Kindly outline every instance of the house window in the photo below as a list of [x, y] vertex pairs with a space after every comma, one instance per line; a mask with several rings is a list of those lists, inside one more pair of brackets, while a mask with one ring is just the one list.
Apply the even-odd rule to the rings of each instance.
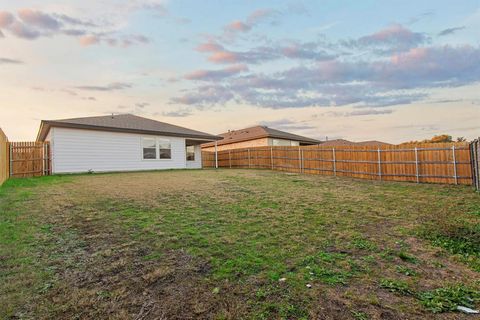
[[169, 140], [161, 139], [157, 139], [159, 150], [160, 159], [171, 159], [171, 145]]
[[143, 159], [156, 159], [157, 157], [157, 153], [156, 142], [155, 138], [143, 138], [142, 142], [143, 150]]
[[171, 145], [170, 141], [166, 139], [154, 138], [142, 138], [143, 155], [143, 159], [149, 160], [150, 159], [171, 159]]
[[186, 160], [189, 161], [195, 161], [195, 149], [193, 145], [191, 146], [186, 146]]
[[275, 146], [292, 146], [294, 145], [294, 141], [278, 139], [272, 139], [272, 145]]

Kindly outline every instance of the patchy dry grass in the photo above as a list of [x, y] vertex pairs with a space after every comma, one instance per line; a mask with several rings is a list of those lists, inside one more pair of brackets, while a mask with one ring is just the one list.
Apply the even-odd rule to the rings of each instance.
[[0, 318], [71, 319], [113, 318], [118, 319], [390, 319], [420, 318], [459, 319], [467, 316], [451, 311], [460, 303], [478, 307], [480, 247], [480, 196], [467, 187], [365, 181], [331, 177], [295, 175], [253, 170], [197, 170], [89, 175], [58, 176], [10, 181], [0, 189]]

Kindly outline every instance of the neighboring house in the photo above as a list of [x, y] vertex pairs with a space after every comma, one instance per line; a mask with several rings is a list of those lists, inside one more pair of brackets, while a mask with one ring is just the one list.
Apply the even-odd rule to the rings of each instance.
[[[313, 139], [263, 126], [257, 126], [238, 130], [234, 130], [220, 134], [223, 139], [217, 142], [217, 151], [232, 149], [265, 146], [294, 146], [319, 144], [321, 141]], [[203, 144], [201, 146], [203, 151], [215, 151], [215, 142]]]
[[330, 146], [334, 147], [335, 146], [368, 146], [377, 147], [386, 146], [390, 146], [391, 144], [379, 141], [371, 140], [373, 141], [354, 142], [342, 139], [336, 139], [334, 140], [330, 140], [322, 142], [321, 141], [321, 146]]
[[99, 172], [191, 168], [201, 168], [202, 164], [200, 144], [221, 139], [221, 137], [129, 114], [117, 115], [55, 120], [42, 120], [36, 141], [49, 141], [51, 145], [52, 173], [69, 173], [93, 171]]

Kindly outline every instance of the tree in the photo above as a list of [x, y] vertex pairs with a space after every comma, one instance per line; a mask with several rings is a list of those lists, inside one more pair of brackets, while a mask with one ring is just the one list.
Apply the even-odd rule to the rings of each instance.
[[445, 134], [441, 135], [434, 136], [432, 139], [429, 140], [427, 140], [424, 142], [431, 143], [440, 143], [449, 142], [453, 142], [452, 137], [452, 136]]
[[[401, 144], [409, 144], [428, 143], [445, 143], [454, 142], [454, 141], [451, 135], [443, 134], [441, 135], [437, 135], [431, 138], [432, 139], [427, 139], [420, 141], [411, 141], [403, 143]], [[463, 142], [467, 140], [463, 137], [458, 137], [456, 140], [456, 142]]]

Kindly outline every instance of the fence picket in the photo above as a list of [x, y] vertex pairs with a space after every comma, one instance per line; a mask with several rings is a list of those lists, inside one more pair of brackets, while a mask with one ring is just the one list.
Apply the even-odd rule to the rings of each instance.
[[[474, 169], [471, 164], [474, 157], [466, 143], [440, 143], [438, 144], [424, 144], [382, 147], [373, 149], [368, 147], [350, 146], [324, 147], [320, 145], [295, 147], [256, 147], [218, 151], [218, 158], [226, 160], [219, 163], [219, 167], [227, 167], [244, 168], [269, 168], [273, 170], [311, 174], [347, 176], [366, 179], [376, 179], [388, 181], [407, 181], [429, 183], [451, 183], [472, 185]], [[203, 167], [214, 167], [214, 156], [211, 152], [203, 151]], [[476, 150], [480, 147], [478, 143], [471, 147]], [[454, 150], [454, 158], [452, 162], [452, 150]], [[452, 164], [455, 168], [452, 174]]]
[[9, 167], [10, 177], [30, 177], [48, 175], [51, 173], [51, 165], [49, 142], [11, 142], [9, 145], [9, 152], [10, 156]]

